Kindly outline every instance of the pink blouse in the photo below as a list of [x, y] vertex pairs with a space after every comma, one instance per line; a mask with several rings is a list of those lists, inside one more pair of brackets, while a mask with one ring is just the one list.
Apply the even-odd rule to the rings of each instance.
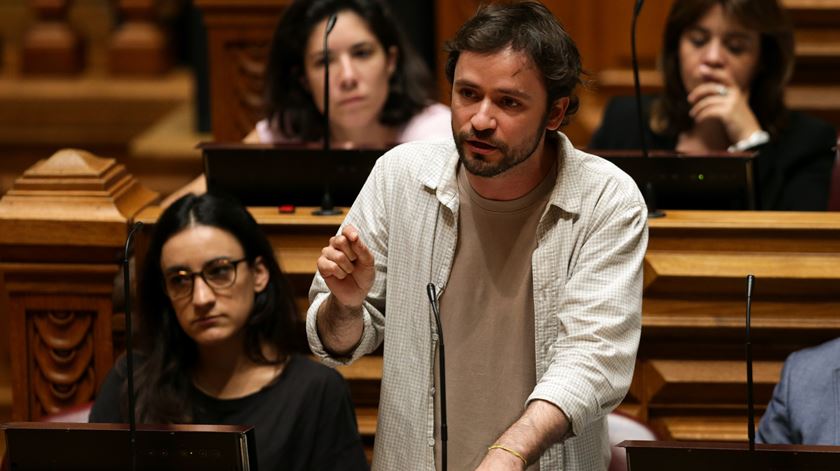
[[[435, 103], [426, 107], [403, 126], [398, 135], [396, 140], [398, 144], [412, 141], [452, 137], [451, 122], [451, 115], [449, 107], [439, 103]], [[290, 141], [291, 139], [282, 134], [279, 130], [272, 128], [267, 120], [263, 119], [257, 123], [256, 128], [258, 138], [260, 143], [281, 143]]]

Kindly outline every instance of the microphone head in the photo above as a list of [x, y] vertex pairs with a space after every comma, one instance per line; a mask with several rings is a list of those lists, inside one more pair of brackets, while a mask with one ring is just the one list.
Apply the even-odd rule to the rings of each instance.
[[430, 302], [435, 303], [437, 298], [436, 287], [433, 283], [432, 284], [431, 282], [427, 284], [427, 294], [429, 298]]
[[634, 7], [634, 15], [638, 16], [642, 8], [644, 1], [645, 0], [637, 0]]
[[337, 13], [332, 13], [329, 17], [327, 21], [325, 33], [325, 35], [327, 35], [331, 32], [335, 25], [337, 20]]

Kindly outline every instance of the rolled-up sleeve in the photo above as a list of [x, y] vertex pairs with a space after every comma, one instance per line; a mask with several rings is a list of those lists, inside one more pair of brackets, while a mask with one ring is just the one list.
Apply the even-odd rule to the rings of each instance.
[[604, 416], [620, 403], [630, 386], [641, 330], [641, 313], [643, 282], [643, 261], [648, 239], [646, 207], [640, 197], [633, 197], [609, 210], [612, 205], [602, 200], [592, 212], [594, 216], [580, 235], [565, 241], [574, 244], [576, 253], [569, 260], [557, 256], [556, 264], [568, 263], [565, 278], [553, 281], [563, 285], [558, 299], [544, 300], [550, 310], [548, 324], [552, 327], [544, 340], [546, 365], [528, 402], [539, 399], [553, 403], [562, 410], [570, 421], [572, 434], [577, 435], [591, 422]]
[[382, 164], [387, 154], [378, 161], [337, 233], [341, 232], [347, 224], [353, 225], [359, 232], [361, 240], [365, 243], [373, 255], [376, 273], [374, 283], [363, 305], [362, 312], [364, 327], [360, 342], [348, 357], [334, 357], [327, 352], [318, 334], [316, 322], [319, 308], [331, 292], [317, 270], [309, 291], [310, 306], [307, 312], [306, 329], [309, 346], [313, 353], [325, 363], [332, 366], [348, 364], [373, 351], [383, 342], [385, 326], [385, 306], [388, 234], [387, 213], [385, 208], [383, 191], [388, 187], [382, 183], [385, 177]]

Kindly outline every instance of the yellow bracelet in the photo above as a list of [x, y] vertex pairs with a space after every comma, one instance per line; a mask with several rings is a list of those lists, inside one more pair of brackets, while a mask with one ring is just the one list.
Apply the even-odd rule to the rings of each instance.
[[499, 449], [511, 454], [521, 460], [527, 468], [528, 463], [525, 457], [520, 453], [510, 448], [500, 444], [494, 444], [488, 447], [488, 451], [495, 449]]

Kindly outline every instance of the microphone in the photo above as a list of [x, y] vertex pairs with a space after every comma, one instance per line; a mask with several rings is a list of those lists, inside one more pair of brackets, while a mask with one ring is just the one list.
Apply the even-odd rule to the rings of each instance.
[[[329, 68], [329, 63], [328, 36], [335, 26], [337, 19], [337, 13], [333, 13], [328, 17], [323, 38], [324, 85], [323, 96], [324, 100], [322, 122], [324, 135], [323, 142], [323, 150], [325, 155], [329, 154], [331, 148], [330, 125], [330, 102], [329, 93], [330, 89]], [[331, 197], [328, 179], [325, 184], [324, 193], [322, 196], [321, 208], [313, 212], [314, 215], [334, 215], [341, 214], [340, 210], [335, 209]]]
[[637, 0], [634, 7], [632, 19], [631, 34], [631, 48], [632, 64], [637, 113], [642, 153], [644, 158], [648, 158], [648, 148], [645, 134], [641, 98], [641, 92], [639, 74], [639, 69], [637, 57], [636, 36], [636, 28], [637, 20], [641, 12], [644, 0]]
[[448, 433], [447, 429], [445, 365], [445, 355], [444, 342], [441, 322], [440, 317], [436, 286], [432, 283], [427, 283], [427, 293], [432, 309], [434, 315], [439, 344], [439, 374], [440, 382], [439, 386], [441, 417], [440, 431], [441, 441], [441, 459], [442, 471], [446, 471], [447, 467], [447, 447]]
[[755, 281], [755, 277], [751, 274], [746, 277], [746, 318], [745, 341], [747, 376], [747, 395], [748, 417], [748, 433], [749, 451], [755, 451], [755, 427], [753, 385], [753, 370], [752, 351], [750, 335], [751, 323], [751, 303], [752, 293]]
[[132, 319], [131, 315], [132, 305], [130, 285], [129, 254], [134, 234], [143, 227], [143, 222], [135, 222], [131, 227], [127, 236], [124, 249], [123, 270], [125, 309], [126, 339], [126, 352], [127, 383], [129, 408], [129, 427], [131, 470], [136, 469], [136, 427], [135, 418], [136, 414], [134, 382], [133, 379], [134, 374], [132, 344]]
[[[649, 158], [649, 154], [645, 131], [645, 127], [642, 109], [641, 89], [639, 75], [639, 69], [637, 57], [636, 36], [636, 28], [637, 20], [641, 12], [644, 0], [636, 0], [633, 12], [631, 30], [631, 50], [634, 87], [638, 125], [641, 149], [643, 158]], [[648, 219], [666, 216], [664, 212], [658, 209], [655, 196], [655, 190], [651, 181], [645, 182], [643, 190], [646, 203], [648, 207]]]
[[324, 105], [323, 119], [324, 137], [323, 148], [325, 152], [329, 152], [330, 148], [330, 124], [329, 115], [330, 101], [329, 97], [330, 93], [329, 63], [328, 37], [335, 25], [337, 20], [337, 13], [332, 13], [328, 18], [323, 38], [324, 83], [324, 91], [323, 89]]

